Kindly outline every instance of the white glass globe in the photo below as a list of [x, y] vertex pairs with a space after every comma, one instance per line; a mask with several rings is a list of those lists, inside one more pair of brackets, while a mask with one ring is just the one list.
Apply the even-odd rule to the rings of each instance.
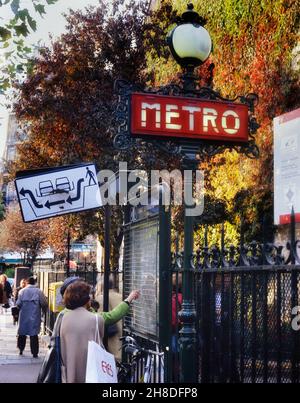
[[201, 26], [189, 23], [177, 26], [173, 31], [172, 39], [172, 43], [174, 50], [179, 58], [183, 59], [186, 58], [194, 58], [199, 60], [203, 62], [207, 59], [211, 51], [212, 45], [211, 39], [209, 34], [206, 29]]

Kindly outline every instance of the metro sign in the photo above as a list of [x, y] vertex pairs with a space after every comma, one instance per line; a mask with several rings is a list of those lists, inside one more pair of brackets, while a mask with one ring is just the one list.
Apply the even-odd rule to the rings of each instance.
[[248, 105], [237, 103], [206, 100], [194, 98], [167, 96], [153, 94], [135, 93], [131, 93], [131, 110], [130, 123], [131, 127], [130, 131], [132, 136], [139, 137], [143, 137], [150, 136], [164, 138], [172, 138], [219, 141], [235, 143], [244, 143], [248, 141], [249, 127], [248, 129], [249, 109]]

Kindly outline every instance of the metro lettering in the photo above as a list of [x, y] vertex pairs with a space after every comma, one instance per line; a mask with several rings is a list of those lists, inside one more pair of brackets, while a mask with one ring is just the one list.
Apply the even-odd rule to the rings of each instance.
[[209, 100], [162, 96], [155, 94], [151, 95], [135, 93], [131, 97], [131, 133], [134, 135], [146, 135], [175, 137], [200, 138], [216, 140], [226, 140], [239, 142], [248, 141], [248, 106], [243, 104], [237, 104], [230, 102], [220, 102]]

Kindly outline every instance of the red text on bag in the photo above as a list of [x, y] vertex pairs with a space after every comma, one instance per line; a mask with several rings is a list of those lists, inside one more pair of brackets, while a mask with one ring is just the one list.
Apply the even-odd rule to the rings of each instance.
[[102, 371], [112, 377], [113, 377], [113, 373], [112, 368], [110, 364], [104, 361], [101, 362]]

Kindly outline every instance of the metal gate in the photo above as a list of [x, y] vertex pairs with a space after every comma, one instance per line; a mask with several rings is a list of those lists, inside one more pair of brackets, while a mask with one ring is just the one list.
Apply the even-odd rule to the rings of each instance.
[[[164, 382], [167, 366], [164, 354], [169, 344], [168, 335], [169, 317], [169, 310], [168, 303], [170, 291], [170, 284], [169, 284], [171, 255], [170, 244], [170, 227], [169, 212], [162, 207], [145, 206], [133, 207], [127, 206], [125, 216], [124, 237], [123, 276], [123, 285], [124, 299], [133, 288], [141, 290], [141, 296], [134, 304], [129, 314], [125, 317], [123, 333], [134, 337], [140, 347], [147, 350], [147, 354], [141, 355], [137, 361], [131, 382], [143, 382], [145, 374], [145, 368], [150, 357], [152, 368], [149, 381], [154, 382]], [[123, 362], [128, 361], [130, 357], [123, 351]]]
[[217, 268], [204, 270], [197, 280], [197, 286], [198, 296], [197, 301], [199, 345], [201, 353], [199, 369], [201, 382], [239, 382], [264, 383], [299, 382], [299, 334], [293, 330], [291, 324], [293, 319], [292, 308], [298, 305], [300, 270], [300, 266], [281, 266], [275, 267], [253, 266], [251, 267], [223, 268], [219, 271]]
[[[224, 245], [224, 226], [220, 227], [220, 245], [208, 246], [207, 242], [193, 254], [192, 263], [195, 288], [197, 360], [198, 382], [209, 383], [231, 382], [242, 383], [298, 383], [300, 375], [300, 333], [291, 326], [293, 321], [298, 327], [296, 314], [300, 313], [300, 267], [300, 242], [295, 239], [295, 224], [293, 218], [290, 228], [290, 241], [283, 245], [276, 245], [266, 242], [245, 244], [241, 233], [239, 246]], [[180, 363], [179, 345], [181, 326], [179, 313], [182, 307], [181, 283], [184, 257], [183, 252], [178, 250], [170, 255], [171, 236], [170, 214], [161, 207], [154, 212], [146, 209], [137, 210], [138, 214], [134, 218], [128, 213], [125, 230], [124, 277], [125, 297], [132, 288], [139, 288], [143, 292], [141, 297], [125, 321], [124, 333], [133, 335], [143, 347], [163, 353], [163, 359], [157, 363], [157, 368], [152, 377], [152, 382], [178, 382], [182, 371]], [[134, 382], [140, 381], [145, 362], [141, 359]]]
[[[298, 383], [300, 366], [300, 328], [296, 315], [300, 313], [300, 272], [300, 241], [295, 240], [295, 224], [292, 219], [290, 230], [291, 240], [284, 245], [252, 242], [247, 245], [243, 243], [243, 234], [241, 234], [241, 244], [235, 247], [222, 245], [209, 247], [207, 243], [194, 254], [193, 260], [196, 297], [196, 326], [198, 353], [198, 381], [205, 383], [223, 383], [227, 382], [246, 383]], [[174, 253], [172, 271], [177, 280], [174, 289], [176, 295], [180, 294], [180, 279], [183, 261], [183, 253]], [[173, 381], [178, 381], [180, 369], [179, 356], [172, 354], [172, 367], [178, 369], [169, 377]], [[178, 320], [177, 338], [180, 331], [180, 321]], [[220, 233], [220, 239], [224, 239], [224, 233]]]

